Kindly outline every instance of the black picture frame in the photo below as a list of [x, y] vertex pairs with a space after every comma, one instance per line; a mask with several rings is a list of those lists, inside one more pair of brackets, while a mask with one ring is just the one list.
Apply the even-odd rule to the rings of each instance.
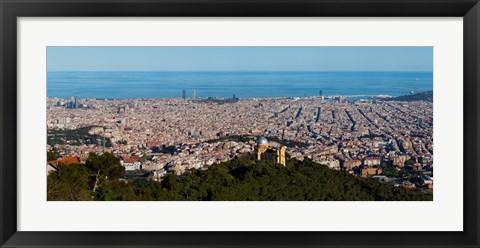
[[[297, 1], [273, 0], [227, 0], [223, 1], [213, 0], [109, 0], [90, 1], [68, 0], [0, 0], [1, 33], [0, 68], [1, 81], [0, 88], [0, 210], [0, 247], [184, 247], [299, 247], [303, 246], [332, 247], [480, 247], [479, 228], [479, 154], [479, 113], [480, 5], [477, 0], [301, 0]], [[17, 87], [17, 17], [66, 17], [121, 16], [175, 16], [184, 17], [201, 16], [218, 17], [225, 16], [248, 17], [256, 16], [273, 17], [305, 17], [309, 16], [364, 17], [410, 17], [414, 16], [433, 17], [463, 17], [464, 67], [464, 104], [464, 231], [460, 232], [266, 232], [27, 232], [17, 231]]]

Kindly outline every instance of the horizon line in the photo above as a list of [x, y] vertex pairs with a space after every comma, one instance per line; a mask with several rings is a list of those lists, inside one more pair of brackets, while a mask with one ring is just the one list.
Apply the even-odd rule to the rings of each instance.
[[[176, 96], [174, 97], [78, 97], [81, 99], [113, 99], [180, 99], [185, 100], [206, 99], [233, 99], [232, 97], [221, 97], [211, 96], [191, 98], [191, 97], [184, 98]], [[323, 95], [323, 97], [337, 97], [342, 96], [347, 98], [358, 97], [390, 97], [407, 96], [410, 94], [401, 95], [395, 96], [397, 95], [383, 94], [333, 94], [329, 95]], [[304, 98], [302, 99], [311, 98], [321, 98], [322, 96], [315, 95], [305, 96], [278, 96], [256, 97], [236, 97], [235, 99], [262, 99], [283, 98]], [[55, 96], [47, 96], [47, 98], [51, 98], [68, 99], [76, 95], [71, 96], [66, 98]], [[433, 90], [428, 90], [424, 91], [415, 92], [414, 94], [419, 94], [433, 92]]]

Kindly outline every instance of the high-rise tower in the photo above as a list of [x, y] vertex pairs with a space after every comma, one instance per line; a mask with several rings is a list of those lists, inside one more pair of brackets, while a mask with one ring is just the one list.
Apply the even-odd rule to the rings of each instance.
[[282, 147], [277, 148], [277, 163], [283, 165], [284, 167], [286, 166], [286, 162], [285, 155], [286, 147], [284, 146], [280, 146]]

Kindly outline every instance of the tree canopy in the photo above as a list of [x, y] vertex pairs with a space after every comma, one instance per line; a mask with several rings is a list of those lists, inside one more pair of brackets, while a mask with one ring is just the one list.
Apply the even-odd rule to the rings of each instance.
[[65, 165], [61, 164], [56, 171], [52, 172], [47, 178], [47, 200], [70, 201], [82, 201], [91, 200], [90, 190], [88, 182], [89, 180], [89, 176], [87, 168], [81, 164], [73, 164]]
[[97, 173], [101, 176], [109, 178], [113, 180], [118, 178], [124, 174], [125, 169], [120, 163], [120, 159], [115, 156], [111, 153], [105, 153], [101, 155], [94, 153], [90, 153], [85, 165], [91, 172]]
[[57, 154], [53, 151], [48, 151], [47, 154], [47, 161], [53, 161], [57, 159]]
[[[252, 154], [246, 155], [234, 160], [214, 165], [205, 170], [193, 169], [181, 175], [170, 173], [165, 176], [161, 182], [150, 181], [144, 178], [131, 179], [127, 182], [118, 179], [124, 171], [118, 168], [119, 164], [118, 159], [114, 155], [106, 153], [102, 155], [91, 154], [85, 165], [69, 165], [66, 173], [63, 169], [52, 173], [49, 177], [49, 200], [84, 200], [87, 191], [93, 200], [139, 200], [148, 201], [153, 200], [160, 201], [164, 200], [185, 201], [330, 201], [415, 201], [432, 200], [432, 194], [398, 187], [369, 178], [356, 177], [345, 172], [332, 170], [326, 166], [318, 164], [308, 159], [302, 161], [296, 160], [288, 160], [286, 167], [280, 166], [272, 159], [266, 159], [256, 162]], [[64, 188], [78, 190], [81, 197], [72, 197], [63, 191], [59, 193], [57, 186], [60, 182]], [[102, 171], [96, 192], [92, 192], [95, 176], [98, 170]]]

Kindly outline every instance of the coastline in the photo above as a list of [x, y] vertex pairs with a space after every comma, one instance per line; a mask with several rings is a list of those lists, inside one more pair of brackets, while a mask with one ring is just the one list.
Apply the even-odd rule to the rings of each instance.
[[[188, 101], [207, 100], [211, 99], [222, 100], [234, 99], [241, 100], [271, 100], [294, 99], [298, 100], [301, 99], [336, 99], [340, 98], [358, 100], [367, 100], [365, 98], [370, 100], [381, 99], [389, 99], [406, 96], [424, 94], [428, 94], [433, 91], [430, 90], [428, 91], [417, 92], [412, 94], [399, 95], [379, 94], [375, 94], [345, 95], [335, 94], [337, 95], [326, 95], [321, 97], [317, 96], [296, 97], [284, 96], [274, 97], [276, 96], [268, 97], [238, 97], [234, 98], [220, 97], [198, 97], [194, 98], [170, 97], [148, 97], [144, 98], [138, 97], [125, 98], [117, 97], [119, 98], [106, 97], [78, 98], [85, 100], [159, 100], [163, 99], [168, 100], [184, 100]], [[68, 100], [72, 98], [56, 97], [51, 97], [47, 96], [47, 99]]]

